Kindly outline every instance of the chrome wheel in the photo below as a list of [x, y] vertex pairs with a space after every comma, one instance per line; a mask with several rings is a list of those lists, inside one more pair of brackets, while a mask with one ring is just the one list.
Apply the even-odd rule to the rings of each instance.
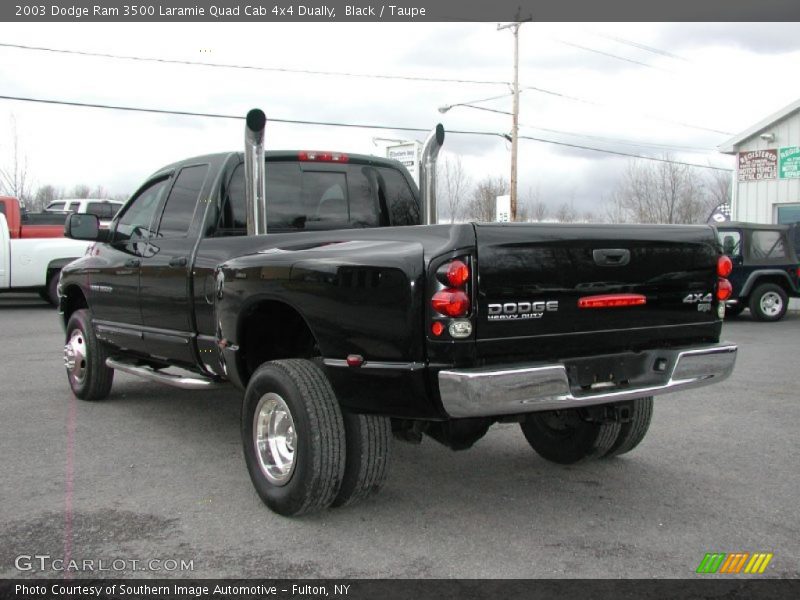
[[77, 329], [72, 332], [68, 341], [64, 348], [64, 363], [69, 376], [75, 380], [79, 384], [83, 382], [86, 376], [87, 364], [87, 346], [84, 333], [81, 330]]
[[769, 317], [775, 317], [779, 315], [783, 309], [783, 300], [780, 295], [775, 292], [770, 291], [761, 296], [760, 301], [760, 307], [763, 314]]
[[282, 397], [274, 393], [267, 393], [261, 397], [256, 408], [253, 424], [253, 439], [256, 456], [262, 471], [271, 484], [280, 486], [285, 485], [290, 480], [295, 466], [296, 434], [293, 420], [290, 410]]

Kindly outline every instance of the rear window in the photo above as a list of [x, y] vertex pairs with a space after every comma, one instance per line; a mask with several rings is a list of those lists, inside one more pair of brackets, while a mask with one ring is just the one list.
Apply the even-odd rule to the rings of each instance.
[[[315, 170], [313, 166], [294, 162], [268, 162], [266, 169], [266, 189], [268, 229], [272, 232], [304, 230], [328, 230], [333, 229], [418, 224], [420, 211], [416, 198], [403, 175], [392, 168], [352, 164], [336, 169]], [[246, 228], [246, 209], [243, 165], [238, 165], [223, 192], [223, 198], [218, 219], [217, 235], [242, 235]]]
[[788, 256], [781, 231], [755, 230], [752, 233], [750, 254], [752, 258], [761, 260], [774, 259], [784, 259]]
[[89, 202], [87, 205], [86, 212], [97, 216], [101, 219], [112, 219], [119, 208], [119, 205], [115, 203], [105, 202]]

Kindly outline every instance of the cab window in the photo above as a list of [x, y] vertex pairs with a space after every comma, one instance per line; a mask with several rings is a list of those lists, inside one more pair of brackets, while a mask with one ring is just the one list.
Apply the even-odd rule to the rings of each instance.
[[199, 196], [208, 170], [208, 164], [183, 168], [176, 179], [168, 198], [162, 214], [157, 233], [158, 237], [177, 237], [186, 236], [190, 227]]
[[137, 241], [150, 237], [150, 230], [154, 215], [166, 191], [169, 180], [168, 176], [154, 182], [142, 190], [128, 206], [117, 223], [113, 238], [115, 242]]

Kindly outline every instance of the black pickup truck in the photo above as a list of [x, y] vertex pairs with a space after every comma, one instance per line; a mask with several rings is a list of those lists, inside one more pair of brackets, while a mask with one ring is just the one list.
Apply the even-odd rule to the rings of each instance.
[[563, 464], [626, 453], [642, 440], [650, 424], [653, 395], [715, 383], [732, 373], [737, 347], [719, 341], [728, 283], [718, 273], [725, 263], [712, 227], [489, 224], [435, 225], [435, 159], [445, 134], [438, 126], [424, 147], [420, 193], [400, 163], [375, 157], [311, 151], [263, 153], [264, 113], [252, 110], [247, 119], [245, 151], [196, 157], [166, 167], [147, 179], [104, 232], [93, 215], [71, 215], [66, 225], [67, 236], [96, 241], [84, 257], [63, 269], [59, 288], [66, 339], [64, 357], [70, 388], [79, 399], [99, 400], [109, 395], [115, 370], [189, 389], [208, 389], [231, 384], [244, 391], [241, 427], [245, 460], [256, 491], [270, 508], [284, 516], [352, 503], [379, 489], [385, 478], [392, 437], [418, 443], [424, 433], [454, 449], [470, 448], [496, 422], [518, 422], [532, 448], [546, 459]]

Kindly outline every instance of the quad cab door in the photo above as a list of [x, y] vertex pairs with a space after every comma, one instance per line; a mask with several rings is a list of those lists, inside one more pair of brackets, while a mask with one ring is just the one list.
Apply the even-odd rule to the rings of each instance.
[[140, 277], [140, 297], [143, 325], [143, 334], [148, 355], [193, 366], [196, 362], [194, 348], [195, 329], [192, 306], [192, 279], [191, 275], [194, 247], [197, 243], [199, 222], [203, 219], [206, 203], [198, 201], [209, 171], [209, 164], [191, 164], [182, 167], [174, 179], [174, 183], [157, 217], [153, 234], [149, 239], [147, 253], [142, 258]]
[[89, 290], [91, 308], [99, 337], [120, 348], [137, 352], [145, 352], [141, 331], [142, 319], [139, 297], [139, 283], [142, 260], [148, 251], [148, 245], [155, 216], [171, 181], [171, 174], [167, 173], [153, 178], [140, 189], [111, 226], [110, 243], [96, 246], [98, 268], [93, 274]]

